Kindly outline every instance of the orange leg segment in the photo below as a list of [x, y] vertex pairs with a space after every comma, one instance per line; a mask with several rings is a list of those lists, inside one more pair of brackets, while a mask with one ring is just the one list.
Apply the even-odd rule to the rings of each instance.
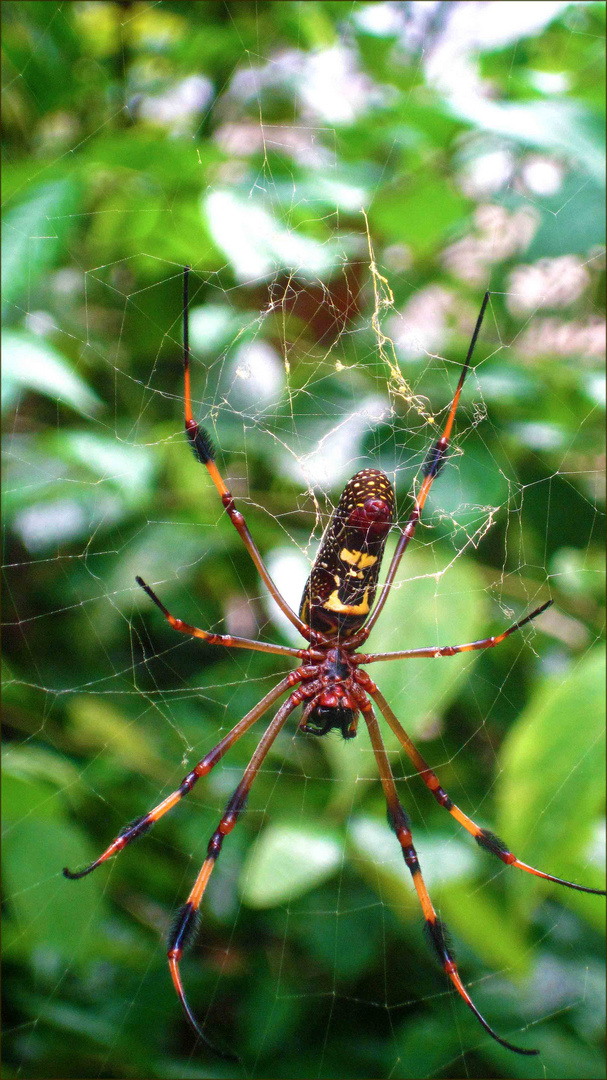
[[[168, 962], [174, 986], [190, 1024], [201, 1039], [215, 1049], [203, 1033], [196, 1021], [185, 995], [178, 966], [184, 952], [193, 942], [198, 930], [200, 905], [214, 866], [220, 854], [225, 836], [231, 832], [244, 809], [250, 789], [269, 749], [294, 708], [303, 701], [301, 690], [295, 690], [280, 707], [264, 733], [235, 791], [228, 802], [222, 817], [208, 844], [207, 855], [186, 902], [178, 911], [167, 944]], [[234, 1057], [218, 1051], [224, 1056]]]
[[189, 792], [200, 777], [207, 775], [230, 748], [267, 710], [288, 689], [296, 685], [300, 677], [299, 670], [294, 670], [274, 688], [242, 719], [231, 730], [184, 778], [179, 787], [149, 812], [126, 826], [102, 854], [83, 870], [76, 872], [63, 868], [63, 875], [70, 879], [78, 879], [87, 875], [108, 859], [145, 833], [185, 795]]
[[220, 496], [225, 509], [240, 536], [269, 592], [281, 610], [307, 641], [312, 641], [317, 637], [290, 607], [281, 595], [270, 575], [255, 544], [242, 513], [235, 508], [233, 496], [227, 487], [216, 465], [213, 446], [209, 435], [196, 421], [193, 416], [191, 402], [190, 359], [188, 323], [188, 286], [189, 266], [184, 269], [184, 382], [185, 430], [195, 456], [206, 468]]
[[400, 843], [404, 860], [411, 874], [424, 916], [427, 936], [443, 969], [462, 998], [491, 1037], [509, 1050], [527, 1056], [536, 1055], [539, 1051], [517, 1047], [496, 1034], [481, 1014], [463, 985], [448, 940], [448, 934], [444, 925], [437, 916], [423, 879], [416, 851], [414, 847], [408, 818], [399, 801], [394, 780], [375, 714], [369, 702], [362, 710], [368, 729], [381, 780], [388, 809], [388, 820]]
[[488, 830], [479, 826], [454, 804], [450, 797], [440, 784], [439, 779], [423, 758], [377, 687], [370, 681], [363, 680], [364, 687], [376, 703], [382, 714], [401, 744], [407, 755], [418, 771], [421, 778], [438, 803], [447, 810], [456, 821], [473, 836], [480, 847], [496, 856], [508, 866], [513, 866], [540, 878], [565, 886], [574, 890], [599, 895], [605, 895], [605, 890], [596, 889], [580, 885], [538, 870], [526, 864], [517, 858], [500, 838]]
[[212, 633], [193, 626], [172, 615], [160, 600], [154, 591], [141, 577], [137, 575], [136, 579], [137, 583], [157, 606], [165, 618], [176, 631], [199, 639], [211, 644], [245, 649], [300, 659], [307, 657], [322, 659], [322, 654], [314, 654], [307, 650], [300, 650], [289, 647], [261, 642], [251, 639]]
[[455, 655], [459, 653], [480, 650], [495, 647], [516, 631], [537, 617], [553, 604], [553, 600], [549, 600], [528, 615], [499, 634], [469, 643], [454, 646], [428, 647], [412, 650], [371, 654], [357, 654], [358, 663], [365, 665], [373, 662], [415, 658], [432, 658]]

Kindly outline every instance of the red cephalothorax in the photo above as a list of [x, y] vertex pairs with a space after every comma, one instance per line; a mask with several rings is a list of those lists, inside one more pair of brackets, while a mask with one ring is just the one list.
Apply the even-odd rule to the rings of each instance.
[[605, 894], [600, 890], [578, 885], [538, 870], [520, 861], [500, 838], [475, 823], [452, 800], [409, 737], [375, 683], [361, 666], [381, 661], [442, 657], [494, 647], [549, 607], [551, 599], [497, 635], [460, 645], [434, 646], [389, 653], [362, 654], [355, 651], [365, 642], [387, 599], [401, 559], [419, 521], [428, 492], [446, 457], [458, 401], [490, 294], [486, 293], [442, 434], [433, 444], [422, 470], [422, 480], [408, 519], [402, 529], [375, 608], [371, 613], [386, 538], [394, 518], [395, 502], [393, 487], [383, 472], [367, 468], [356, 474], [346, 486], [326, 530], [303, 595], [299, 615], [292, 610], [273, 582], [246, 524], [215, 463], [211, 440], [191, 415], [186, 270], [184, 278], [184, 348], [186, 433], [197, 459], [206, 467], [225, 509], [275, 602], [309, 645], [302, 649], [205, 631], [173, 616], [148, 584], [138, 577], [137, 581], [174, 629], [210, 644], [259, 651], [297, 660], [301, 663], [273, 687], [186, 775], [177, 789], [147, 813], [125, 827], [98, 858], [79, 872], [63, 871], [68, 878], [82, 878], [141, 835], [183, 798], [200, 778], [208, 774], [235, 742], [263, 715], [287, 694], [264, 732], [208, 844], [206, 857], [185, 904], [178, 910], [168, 941], [168, 962], [175, 989], [193, 1029], [209, 1045], [186, 1000], [179, 969], [182, 956], [197, 934], [199, 908], [209, 879], [226, 838], [245, 809], [248, 793], [270, 748], [294, 709], [303, 706], [299, 730], [319, 737], [337, 728], [345, 739], [353, 739], [361, 713], [367, 727], [387, 805], [389, 823], [396, 836], [419, 899], [430, 944], [447, 977], [489, 1035], [507, 1048], [525, 1056], [539, 1051], [514, 1046], [496, 1034], [477, 1009], [461, 980], [444, 925], [438, 918], [426, 888], [412, 838], [410, 822], [400, 802], [372, 702], [376, 705], [432, 796], [483, 848], [509, 866], [578, 891]]
[[[309, 669], [311, 673], [308, 677], [317, 679], [321, 686], [303, 713], [299, 728], [302, 732], [321, 736], [336, 728], [346, 740], [355, 737], [361, 702], [360, 691], [358, 687], [357, 657], [343, 648], [328, 648], [321, 663]], [[323, 649], [317, 646], [313, 651], [322, 655]], [[306, 668], [300, 670], [305, 673]]]

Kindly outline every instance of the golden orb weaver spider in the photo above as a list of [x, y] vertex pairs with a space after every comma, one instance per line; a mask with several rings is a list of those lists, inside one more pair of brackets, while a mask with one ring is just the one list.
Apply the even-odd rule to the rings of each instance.
[[498, 1035], [479, 1012], [461, 980], [444, 924], [438, 918], [425, 885], [412, 838], [410, 821], [401, 804], [371, 698], [437, 802], [486, 850], [507, 865], [581, 892], [605, 895], [605, 891], [575, 884], [531, 867], [517, 858], [500, 838], [473, 822], [451, 799], [406, 732], [382, 694], [362, 667], [375, 662], [413, 658], [435, 658], [494, 647], [549, 608], [551, 599], [497, 635], [463, 644], [375, 654], [359, 653], [386, 603], [401, 559], [414, 533], [431, 487], [445, 461], [457, 407], [490, 296], [486, 291], [442, 434], [429, 451], [422, 469], [423, 480], [408, 519], [401, 533], [376, 605], [372, 611], [386, 539], [393, 523], [396, 500], [393, 488], [384, 472], [364, 468], [349, 480], [325, 531], [296, 615], [275, 586], [244, 520], [215, 463], [213, 446], [207, 432], [192, 418], [188, 321], [188, 268], [184, 270], [183, 335], [185, 430], [196, 459], [206, 467], [225, 509], [240, 536], [272, 598], [309, 645], [304, 650], [204, 631], [173, 616], [141, 577], [135, 579], [175, 630], [212, 644], [264, 652], [299, 660], [301, 664], [284, 678], [187, 774], [177, 789], [146, 814], [125, 827], [100, 856], [82, 871], [62, 870], [67, 879], [82, 878], [148, 830], [206, 775], [245, 732], [287, 692], [289, 696], [280, 706], [265, 731], [208, 844], [207, 855], [185, 904], [178, 910], [168, 940], [168, 960], [174, 987], [193, 1030], [212, 1050], [229, 1059], [235, 1056], [217, 1049], [198, 1026], [184, 993], [179, 967], [183, 953], [196, 937], [200, 904], [224, 840], [244, 810], [249, 792], [270, 747], [296, 707], [304, 706], [298, 729], [321, 737], [336, 727], [345, 739], [355, 738], [360, 713], [366, 722], [387, 806], [389, 823], [398, 840], [422, 908], [428, 939], [446, 975], [487, 1033], [505, 1048], [523, 1055], [536, 1055], [540, 1051], [515, 1046]]

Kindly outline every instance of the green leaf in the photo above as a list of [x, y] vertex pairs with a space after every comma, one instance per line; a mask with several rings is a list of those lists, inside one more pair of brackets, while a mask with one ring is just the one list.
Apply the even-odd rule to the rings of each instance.
[[[129, 173], [142, 174], [153, 177], [165, 187], [168, 183], [177, 184], [182, 188], [188, 177], [192, 162], [192, 148], [190, 139], [177, 138], [171, 139], [171, 153], [167, 154], [166, 138], [161, 131], [139, 131], [135, 128], [130, 128], [125, 139], [125, 133], [106, 135], [102, 133], [90, 144], [89, 159], [94, 165], [125, 176]], [[198, 164], [205, 167], [220, 162], [224, 156], [216, 145], [208, 143], [198, 145], [196, 159]], [[192, 187], [197, 187], [199, 180], [197, 176], [192, 182]]]
[[[407, 552], [397, 576], [397, 582], [365, 649], [369, 652], [382, 652], [470, 642], [495, 628], [498, 612], [490, 619], [490, 607], [483, 579], [477, 567], [463, 556], [452, 561], [435, 559], [429, 551]], [[411, 734], [425, 730], [434, 718], [442, 716], [475, 662], [477, 654], [465, 653], [458, 656], [387, 661], [370, 665], [368, 670], [393, 709]]]
[[138, 772], [157, 778], [162, 778], [165, 772], [162, 760], [156, 756], [148, 733], [144, 733], [137, 724], [103, 700], [92, 695], [75, 695], [70, 702], [68, 710], [72, 725], [70, 733], [73, 745], [89, 752], [100, 750], [107, 754], [113, 754], [118, 761]]
[[249, 322], [256, 324], [258, 317], [257, 313], [251, 313], [250, 319], [240, 313], [236, 314], [232, 309], [225, 304], [218, 304], [208, 303], [203, 306], [191, 308], [189, 317], [190, 325], [190, 338], [193, 348], [204, 356], [213, 356], [219, 353], [238, 333]]
[[57, 802], [57, 792], [54, 786], [43, 782], [35, 783], [22, 777], [11, 776], [3, 767], [2, 774], [2, 811], [5, 835], [9, 834], [14, 822], [22, 819], [27, 815], [33, 812], [39, 817], [48, 818], [56, 817], [59, 810]]
[[[93, 947], [92, 935], [95, 919], [99, 917], [98, 906], [102, 881], [87, 879], [71, 890], [61, 871], [66, 862], [73, 866], [86, 865], [91, 856], [78, 829], [68, 822], [32, 814], [20, 821], [3, 839], [2, 863], [4, 884], [10, 900], [10, 909], [19, 931], [13, 940], [13, 948], [20, 953], [27, 953], [36, 948], [43, 948], [74, 961], [87, 955]], [[33, 807], [39, 798], [39, 785], [31, 785]]]
[[265, 828], [249, 854], [240, 878], [240, 895], [247, 905], [254, 908], [266, 908], [290, 901], [310, 890], [331, 876], [339, 867], [343, 853], [343, 844], [338, 833], [329, 831], [325, 828], [317, 830], [309, 826], [282, 824]]
[[[593, 887], [602, 887], [600, 867], [590, 864], [587, 848], [594, 824], [604, 805], [605, 771], [604, 711], [605, 703], [605, 657], [603, 648], [598, 647], [589, 652], [568, 675], [553, 676], [543, 682], [504, 742], [500, 756], [501, 773], [498, 778], [496, 796], [502, 834], [520, 859], [539, 869]], [[537, 877], [526, 881], [527, 888], [523, 891], [519, 873], [516, 892], [528, 902], [539, 893], [558, 891], [559, 900], [587, 908], [597, 899], [541, 882]]]
[[2, 238], [2, 268], [1, 273], [3, 305], [14, 304], [25, 300], [43, 273], [56, 263], [63, 254], [65, 238], [72, 215], [77, 211], [79, 204], [79, 189], [72, 180], [56, 180], [33, 188], [26, 199], [17, 206], [9, 209], [3, 217]]
[[[40, 745], [17, 746], [13, 745], [4, 749], [2, 756], [2, 794], [3, 816], [5, 822], [12, 817], [17, 819], [25, 814], [25, 800], [27, 804], [27, 811], [46, 816], [56, 816], [57, 806], [53, 798], [54, 793], [77, 782], [79, 775], [74, 764], [51, 749]], [[41, 793], [38, 805], [34, 806], [30, 792], [31, 784], [39, 784]]]
[[585, 255], [596, 245], [605, 244], [605, 197], [604, 186], [597, 181], [589, 180], [581, 171], [567, 176], [556, 194], [542, 200], [545, 213], [541, 217], [539, 226], [524, 256], [525, 261], [533, 263], [542, 258], [556, 257], [569, 253]]
[[475, 127], [509, 137], [526, 146], [532, 146], [565, 154], [569, 159], [582, 165], [590, 176], [604, 184], [605, 172], [604, 126], [596, 122], [592, 114], [576, 102], [563, 100], [549, 101], [537, 100], [520, 103], [492, 101], [477, 94], [451, 98], [449, 105], [453, 115], [473, 123]]
[[448, 181], [433, 173], [425, 173], [420, 170], [414, 177], [381, 189], [369, 208], [369, 217], [371, 225], [393, 241], [402, 240], [417, 254], [424, 255], [433, 250], [439, 242], [446, 239], [448, 232], [465, 217], [468, 203]]
[[83, 465], [97, 477], [120, 488], [129, 501], [134, 503], [143, 495], [147, 494], [154, 464], [154, 457], [147, 447], [133, 446], [117, 441], [115, 437], [104, 437], [84, 431], [62, 433], [58, 449], [62, 452], [64, 459], [75, 461]]
[[567, 1076], [568, 1080], [588, 1080], [593, 1077], [599, 1080], [605, 1076], [604, 1055], [601, 1050], [592, 1047], [588, 1038], [578, 1039], [566, 1029], [559, 1029], [553, 1024], [542, 1024], [532, 1027], [529, 1037], [524, 1040], [524, 1044], [539, 1050], [539, 1058], [525, 1058], [509, 1053], [490, 1039], [483, 1047], [485, 1058], [494, 1061], [494, 1069], [499, 1069], [501, 1074], [523, 1079], [534, 1080], [538, 1076], [537, 1061], [542, 1062], [542, 1075], [546, 1077], [562, 1077]]
[[43, 339], [23, 332], [5, 331], [2, 336], [2, 374], [3, 390], [12, 400], [18, 387], [34, 391], [61, 402], [86, 415], [98, 410], [101, 404], [99, 398], [71, 368], [70, 361]]
[[[519, 915], [500, 899], [499, 893], [490, 887], [478, 886], [471, 888], [469, 883], [461, 884], [456, 882], [440, 892], [440, 913], [449, 928], [459, 940], [465, 941], [469, 949], [477, 955], [492, 972], [500, 972], [510, 978], [520, 978], [528, 972], [532, 958], [525, 930], [525, 922]], [[478, 864], [478, 869], [483, 872], [484, 880], [492, 876], [495, 867], [488, 858]], [[469, 843], [474, 843], [471, 837]]]
[[273, 275], [278, 269], [291, 269], [300, 277], [314, 277], [330, 270], [337, 262], [338, 250], [334, 243], [323, 243], [281, 224], [264, 206], [226, 191], [215, 191], [205, 197], [202, 206], [213, 240], [229, 260], [238, 279], [245, 280], [251, 277], [264, 277]]
[[[63, 865], [84, 865], [90, 861], [90, 854], [79, 830], [64, 818], [63, 803], [58, 790], [59, 783], [76, 781], [75, 771], [69, 764], [42, 748], [30, 748], [26, 754], [21, 750], [3, 754], [3, 809], [5, 813], [2, 850], [2, 869], [6, 896], [10, 898], [8, 909], [13, 924], [7, 956], [27, 954], [34, 949], [42, 949], [75, 960], [87, 954], [92, 947], [91, 931], [102, 882], [88, 880], [78, 883], [81, 888], [72, 890], [67, 901], [67, 883], [61, 873]], [[45, 758], [48, 766], [46, 777], [42, 766]]]
[[400, 1060], [406, 1062], [406, 1077], [411, 1080], [439, 1075], [443, 1070], [445, 1061], [459, 1052], [460, 1046], [457, 1029], [454, 1025], [450, 1027], [442, 1018], [421, 1015], [414, 1024], [404, 1020], [397, 1030], [394, 1036]]
[[[394, 908], [396, 912], [402, 916], [403, 911], [413, 911], [418, 904], [417, 896], [411, 885], [411, 875], [404, 861], [400, 844], [395, 835], [385, 822], [367, 815], [358, 815], [350, 821], [348, 832], [348, 843], [352, 864]], [[430, 836], [417, 837], [415, 842], [428, 890], [442, 888], [472, 877], [478, 862], [478, 853], [475, 848], [447, 834], [434, 833]]]

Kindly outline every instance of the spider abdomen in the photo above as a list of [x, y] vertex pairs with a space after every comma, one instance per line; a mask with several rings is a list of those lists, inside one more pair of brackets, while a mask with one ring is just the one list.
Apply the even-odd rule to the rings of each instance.
[[349, 637], [364, 624], [373, 604], [386, 539], [394, 517], [395, 499], [393, 487], [384, 472], [366, 468], [354, 475], [345, 487], [325, 532], [302, 597], [299, 615], [310, 627], [329, 636]]

